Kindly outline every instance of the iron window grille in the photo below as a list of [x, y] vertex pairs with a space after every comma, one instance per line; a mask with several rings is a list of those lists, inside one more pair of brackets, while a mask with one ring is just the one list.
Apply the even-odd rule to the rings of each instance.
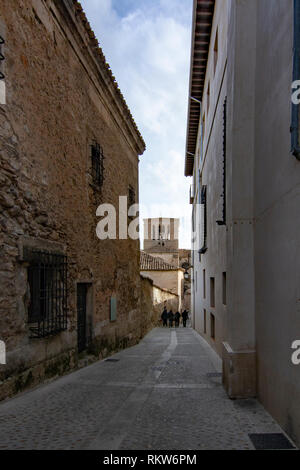
[[103, 150], [101, 146], [97, 143], [93, 143], [91, 147], [92, 169], [92, 176], [93, 184], [100, 188], [102, 187], [104, 179], [104, 159]]
[[128, 196], [129, 202], [129, 206], [130, 206], [134, 205], [136, 201], [135, 192], [134, 188], [131, 186], [129, 186], [128, 194], [129, 198]]
[[[2, 47], [5, 43], [4, 37], [0, 36], [0, 62], [2, 63], [5, 59], [4, 55], [3, 54]], [[1, 70], [0, 71], [0, 80], [4, 80], [5, 78], [5, 76]]]
[[203, 186], [201, 190], [201, 197], [200, 201], [201, 207], [201, 236], [202, 246], [199, 251], [199, 255], [200, 255], [204, 254], [207, 250], [207, 187]]
[[47, 252], [24, 249], [24, 259], [29, 263], [28, 270], [28, 279], [30, 291], [30, 298], [28, 310], [28, 322], [31, 326], [30, 327], [31, 338], [42, 338], [57, 334], [67, 329], [67, 299], [68, 295], [67, 288], [67, 269], [68, 265], [66, 256]]
[[223, 117], [223, 191], [221, 196], [223, 200], [222, 220], [217, 221], [218, 225], [222, 226], [226, 225], [226, 160], [227, 154], [226, 156], [227, 136], [227, 99], [226, 97], [224, 102]]
[[[130, 185], [128, 189], [128, 204], [129, 208], [135, 204], [136, 202], [136, 197], [134, 188]], [[135, 217], [132, 215], [128, 215], [129, 220], [130, 219], [132, 219]]]

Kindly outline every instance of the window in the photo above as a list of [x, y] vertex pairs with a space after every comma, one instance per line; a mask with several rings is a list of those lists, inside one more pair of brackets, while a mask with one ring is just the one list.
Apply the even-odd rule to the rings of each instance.
[[215, 306], [215, 278], [211, 277], [210, 280], [210, 303], [212, 308], [216, 307]]
[[79, 353], [85, 350], [87, 346], [87, 295], [89, 284], [83, 283], [78, 283], [77, 286], [77, 337], [78, 353]]
[[32, 325], [30, 326], [31, 337], [37, 338], [46, 337], [60, 332], [67, 329], [67, 257], [64, 255], [26, 249], [24, 249], [24, 259], [29, 263], [28, 272], [28, 280], [30, 292], [30, 298], [28, 310], [28, 323]]
[[6, 103], [6, 88], [4, 71], [4, 67], [3, 65], [5, 57], [4, 56], [3, 46], [5, 42], [2, 36], [0, 36], [0, 105], [5, 105]]
[[129, 186], [128, 192], [128, 196], [129, 206], [130, 206], [134, 205], [136, 201], [135, 192], [134, 188], [130, 185]]
[[196, 270], [196, 291], [197, 293], [198, 284], [197, 286], [198, 282], [198, 273]]
[[208, 83], [207, 94], [207, 114], [209, 113], [210, 101], [210, 83]]
[[104, 178], [104, 167], [103, 165], [104, 161], [103, 150], [101, 146], [97, 143], [95, 143], [91, 146], [92, 156], [91, 154], [92, 162], [92, 174], [93, 184], [99, 188], [101, 188], [103, 184]]
[[214, 339], [215, 339], [215, 317], [211, 312], [210, 319], [211, 334], [211, 338]]
[[0, 36], [0, 80], [4, 80], [5, 78], [3, 71], [3, 66], [2, 64], [5, 59], [3, 51], [3, 47], [5, 43], [4, 37]]
[[222, 289], [223, 305], [226, 305], [227, 303], [227, 299], [226, 288], [227, 290], [226, 281], [226, 272], [223, 272], [222, 279], [222, 287], [223, 285]]
[[203, 185], [201, 192], [200, 209], [201, 207], [201, 224], [200, 235], [201, 239], [200, 244], [201, 242], [201, 247], [199, 253], [200, 254], [204, 254], [207, 250], [207, 187]]
[[223, 184], [222, 193], [221, 198], [222, 196], [223, 201], [222, 220], [217, 221], [217, 224], [221, 226], [222, 225], [226, 225], [226, 160], [227, 154], [226, 156], [227, 142], [227, 98], [225, 98], [223, 110]]
[[203, 273], [203, 297], [205, 300], [206, 296], [206, 272], [204, 268]]
[[298, 96], [299, 92], [298, 82], [299, 78], [299, 49], [300, 45], [299, 28], [300, 9], [300, 5], [299, 1], [295, 0], [294, 5], [294, 23], [293, 66], [293, 90], [295, 89], [295, 96], [293, 91], [292, 99], [292, 111], [291, 134], [292, 154], [300, 161], [300, 109]]
[[110, 321], [113, 322], [117, 320], [117, 298], [115, 297], [111, 297], [110, 302]]
[[[136, 197], [135, 190], [131, 185], [129, 185], [128, 192], [128, 203], [129, 209], [134, 205], [135, 205], [136, 201]], [[129, 219], [133, 219], [134, 217], [133, 213], [129, 210], [128, 215]]]
[[204, 328], [204, 334], [208, 333], [207, 332], [207, 322], [206, 313], [206, 309], [204, 309], [204, 316], [203, 320]]
[[218, 58], [218, 30], [217, 28], [216, 34], [214, 48], [214, 74], [215, 74], [217, 66]]

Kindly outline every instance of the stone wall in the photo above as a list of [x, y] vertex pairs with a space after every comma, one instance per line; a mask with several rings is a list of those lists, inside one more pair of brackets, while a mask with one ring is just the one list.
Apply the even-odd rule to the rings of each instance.
[[179, 307], [179, 296], [160, 288], [154, 284], [152, 280], [141, 275], [141, 310], [142, 332], [143, 335], [147, 333], [152, 327], [161, 326], [161, 314], [166, 304], [167, 309], [176, 312]]
[[[140, 303], [139, 241], [130, 240], [99, 240], [96, 236], [96, 209], [102, 203], [111, 203], [118, 209], [119, 195], [127, 196], [129, 185], [133, 187], [138, 201], [138, 156], [144, 152], [144, 144], [122, 96], [77, 2], [66, 0], [3, 0], [1, 6], [1, 31], [5, 38], [5, 61], [4, 68], [7, 93], [7, 104], [0, 107], [0, 305], [0, 339], [5, 342], [7, 351], [7, 366], [0, 365], [0, 400], [46, 379], [66, 372], [78, 366], [77, 337], [77, 283], [86, 283], [88, 287], [88, 330], [87, 347], [94, 358], [104, 357], [114, 350], [137, 342], [141, 338]], [[28, 264], [23, 252], [26, 247], [47, 252], [65, 254], [68, 258], [68, 307], [66, 331], [47, 338], [31, 339], [28, 321], [28, 307], [30, 300], [28, 282]], [[104, 182], [101, 188], [94, 187], [91, 166], [91, 144], [98, 142], [104, 151]], [[110, 297], [117, 298], [117, 321], [110, 321]]]
[[155, 285], [159, 286], [161, 288], [171, 292], [174, 294], [181, 296], [182, 292], [183, 271], [179, 269], [175, 270], [169, 271], [156, 271], [152, 270], [146, 271], [141, 271], [141, 274], [145, 277], [149, 278], [153, 281]]

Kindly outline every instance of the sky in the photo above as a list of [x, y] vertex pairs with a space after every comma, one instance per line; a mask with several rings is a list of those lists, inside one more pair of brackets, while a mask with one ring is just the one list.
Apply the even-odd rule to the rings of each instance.
[[192, 13], [193, 0], [81, 0], [82, 5], [107, 60], [143, 137], [148, 150], [140, 157], [140, 219], [148, 217], [180, 217], [180, 248], [190, 248], [191, 207], [188, 203], [189, 189], [191, 182], [189, 178], [184, 177], [184, 168], [189, 80]]

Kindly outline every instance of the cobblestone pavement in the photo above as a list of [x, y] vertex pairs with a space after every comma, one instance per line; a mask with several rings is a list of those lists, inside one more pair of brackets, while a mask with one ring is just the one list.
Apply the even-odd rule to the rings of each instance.
[[101, 361], [32, 391], [0, 404], [0, 449], [63, 449], [152, 450], [253, 449], [248, 433], [277, 433], [282, 431], [270, 416], [256, 400], [231, 401], [227, 397], [221, 384], [220, 372], [221, 362], [218, 357], [198, 334], [190, 328], [181, 329], [155, 329], [138, 345], [112, 356], [118, 361]]

